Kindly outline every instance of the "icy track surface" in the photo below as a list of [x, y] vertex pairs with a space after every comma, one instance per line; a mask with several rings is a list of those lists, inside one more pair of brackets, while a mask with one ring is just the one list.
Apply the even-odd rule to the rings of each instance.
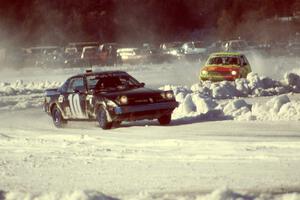
[[67, 199], [190, 199], [274, 199], [291, 200], [300, 198], [300, 113], [300, 97], [299, 93], [300, 83], [297, 69], [289, 69], [284, 73], [280, 72], [280, 77], [267, 77], [263, 74], [250, 74], [247, 78], [234, 82], [223, 82], [219, 83], [199, 82], [197, 78], [200, 64], [181, 63], [174, 65], [124, 66], [116, 68], [127, 71], [141, 81], [146, 82], [149, 87], [174, 90], [180, 105], [174, 112], [173, 120], [170, 126], [159, 126], [156, 121], [145, 121], [126, 123], [117, 128], [106, 131], [101, 130], [95, 122], [71, 122], [66, 129], [57, 129], [53, 127], [51, 118], [42, 112], [43, 89], [57, 87], [69, 76], [79, 73], [83, 69], [25, 69], [18, 71], [2, 69], [0, 79], [0, 199], [26, 199], [30, 200]]

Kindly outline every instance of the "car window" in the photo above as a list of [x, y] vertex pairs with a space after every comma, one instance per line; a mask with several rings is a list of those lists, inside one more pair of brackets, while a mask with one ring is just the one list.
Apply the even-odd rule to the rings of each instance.
[[79, 78], [74, 78], [70, 80], [68, 90], [66, 91], [70, 92], [70, 93], [75, 91], [76, 90], [81, 92], [85, 92], [84, 82], [82, 77], [77, 77]]
[[209, 59], [208, 64], [211, 65], [215, 65], [213, 64], [218, 65], [240, 65], [240, 61], [238, 57], [230, 56], [228, 57], [213, 57]]
[[220, 57], [212, 57], [211, 59], [210, 57], [208, 64], [211, 64], [209, 65], [213, 64], [217, 64], [218, 65], [223, 63], [222, 58]]
[[87, 79], [88, 87], [89, 89], [102, 90], [120, 90], [129, 89], [133, 87], [140, 87], [140, 83], [132, 77], [128, 75], [118, 74], [104, 74], [102, 75], [92, 76], [88, 76]]
[[236, 57], [229, 57], [225, 59], [225, 64], [234, 65], [238, 65], [240, 63], [238, 58]]
[[68, 79], [59, 89], [59, 93], [60, 92], [64, 93], [67, 92], [69, 83]]

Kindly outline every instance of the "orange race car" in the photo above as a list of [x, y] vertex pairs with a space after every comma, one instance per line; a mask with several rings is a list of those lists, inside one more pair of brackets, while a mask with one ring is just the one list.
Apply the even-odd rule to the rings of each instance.
[[208, 80], [215, 81], [230, 80], [232, 81], [238, 78], [246, 78], [247, 74], [251, 72], [251, 68], [246, 56], [240, 53], [226, 52], [222, 52], [218, 53], [214, 53], [210, 55], [206, 63], [200, 71], [200, 77], [199, 75], [200, 80]]

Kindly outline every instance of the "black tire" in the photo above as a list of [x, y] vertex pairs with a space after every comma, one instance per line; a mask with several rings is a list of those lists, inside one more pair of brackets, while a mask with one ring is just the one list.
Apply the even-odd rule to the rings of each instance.
[[171, 115], [165, 115], [159, 118], [158, 119], [158, 120], [161, 126], [162, 125], [166, 125], [170, 124], [171, 120]]
[[97, 120], [98, 122], [100, 127], [105, 130], [107, 129], [111, 129], [112, 127], [113, 122], [108, 122], [107, 119], [107, 113], [105, 109], [104, 108], [100, 108], [97, 113]]
[[67, 124], [67, 122], [64, 118], [63, 120], [63, 117], [60, 110], [59, 110], [57, 106], [54, 106], [52, 110], [52, 117], [54, 125], [58, 128], [62, 128], [66, 126], [65, 125]]

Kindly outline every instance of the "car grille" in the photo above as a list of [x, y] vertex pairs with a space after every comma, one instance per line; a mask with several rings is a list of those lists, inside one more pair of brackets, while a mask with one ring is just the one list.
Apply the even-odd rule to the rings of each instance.
[[129, 98], [128, 100], [129, 105], [133, 105], [146, 104], [155, 103], [162, 102], [164, 99], [163, 98], [159, 96], [160, 97], [156, 96], [154, 96], [149, 97], [139, 97]]
[[232, 75], [230, 71], [208, 71], [208, 75], [211, 76], [228, 76]]

